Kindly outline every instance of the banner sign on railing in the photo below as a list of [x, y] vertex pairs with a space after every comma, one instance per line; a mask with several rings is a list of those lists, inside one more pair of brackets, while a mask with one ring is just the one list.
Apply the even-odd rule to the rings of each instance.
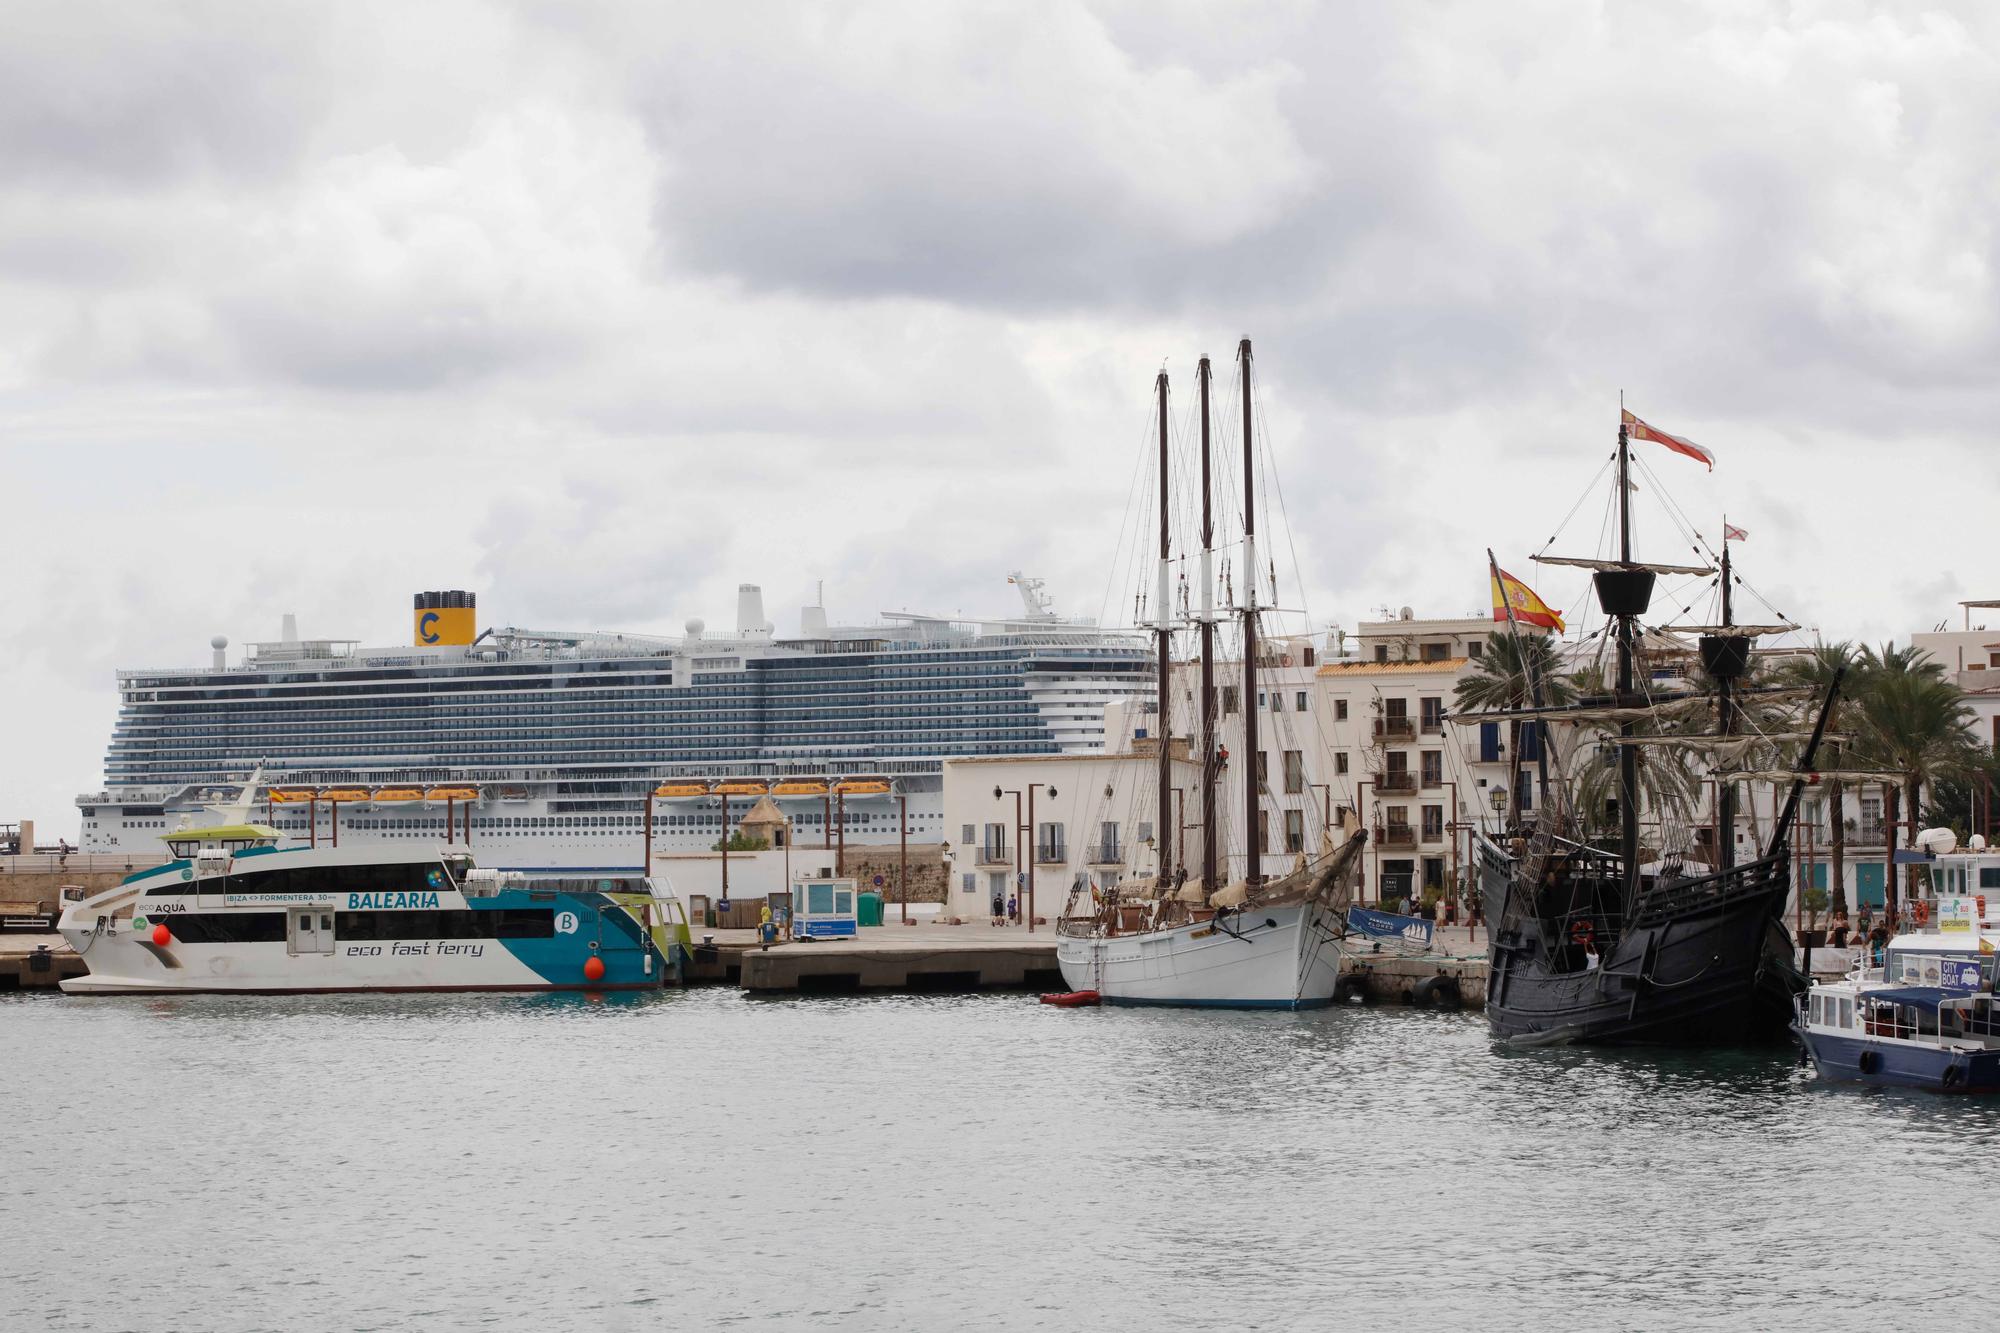
[[1372, 938], [1401, 940], [1415, 945], [1428, 946], [1432, 938], [1432, 925], [1427, 919], [1389, 913], [1358, 907], [1349, 907], [1346, 921], [1351, 932]]

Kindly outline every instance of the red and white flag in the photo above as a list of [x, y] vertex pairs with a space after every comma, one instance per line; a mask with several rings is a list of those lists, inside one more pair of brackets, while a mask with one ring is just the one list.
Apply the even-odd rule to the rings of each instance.
[[1748, 535], [1747, 531], [1729, 524], [1725, 521], [1723, 527], [1723, 537], [1725, 542], [1733, 540], [1738, 541], [1747, 540]]
[[1702, 462], [1712, 471], [1715, 459], [1711, 450], [1688, 439], [1652, 427], [1627, 410], [1621, 409], [1622, 421], [1632, 437], [1657, 442], [1676, 452]]

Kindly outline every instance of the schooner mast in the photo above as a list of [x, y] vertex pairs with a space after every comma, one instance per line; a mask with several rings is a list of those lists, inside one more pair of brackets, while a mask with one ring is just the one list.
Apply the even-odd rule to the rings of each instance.
[[1202, 854], [1201, 868], [1203, 893], [1212, 894], [1217, 890], [1217, 836], [1218, 814], [1216, 807], [1216, 691], [1213, 677], [1214, 655], [1213, 537], [1210, 397], [1212, 377], [1210, 357], [1202, 356], [1198, 364], [1201, 498], [1200, 613], [1200, 698]]
[[1259, 818], [1260, 808], [1258, 713], [1256, 692], [1257, 676], [1257, 565], [1255, 539], [1254, 458], [1253, 412], [1251, 389], [1251, 341], [1246, 337], [1239, 342], [1240, 389], [1242, 408], [1244, 544], [1243, 553], [1245, 594], [1242, 609], [1244, 748], [1244, 784], [1246, 796], [1246, 821], [1244, 839], [1247, 851], [1245, 882], [1253, 891], [1262, 881], [1261, 867], [1262, 835]]
[[1159, 885], [1164, 889], [1171, 875], [1172, 821], [1172, 782], [1169, 714], [1172, 607], [1170, 596], [1170, 566], [1171, 560], [1168, 377], [1163, 369], [1156, 378], [1158, 427], [1159, 555], [1156, 613], [1157, 674], [1156, 691], [1158, 766], [1155, 836]]

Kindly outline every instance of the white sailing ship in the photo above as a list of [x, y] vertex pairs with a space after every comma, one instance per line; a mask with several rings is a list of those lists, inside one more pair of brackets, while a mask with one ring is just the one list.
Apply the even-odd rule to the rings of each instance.
[[[1259, 765], [1253, 760], [1242, 764], [1246, 820], [1244, 879], [1233, 884], [1220, 883], [1217, 715], [1214, 646], [1216, 621], [1209, 417], [1210, 366], [1205, 356], [1199, 363], [1202, 504], [1199, 613], [1193, 617], [1200, 639], [1201, 864], [1173, 867], [1172, 748], [1169, 704], [1172, 645], [1170, 473], [1166, 373], [1157, 377], [1159, 436], [1159, 559], [1156, 635], [1159, 735], [1152, 741], [1159, 768], [1155, 875], [1114, 885], [1095, 899], [1089, 912], [1065, 915], [1059, 923], [1057, 957], [1074, 1002], [1254, 1008], [1304, 1008], [1332, 1003], [1338, 987], [1344, 915], [1366, 834], [1350, 816], [1345, 841], [1273, 878], [1262, 874]], [[1241, 625], [1245, 751], [1255, 757], [1258, 750], [1258, 617], [1250, 342], [1238, 345], [1243, 415], [1243, 600], [1235, 610]]]

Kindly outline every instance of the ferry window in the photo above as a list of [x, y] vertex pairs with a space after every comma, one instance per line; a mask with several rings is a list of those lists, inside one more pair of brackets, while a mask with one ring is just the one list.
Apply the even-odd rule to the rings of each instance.
[[1979, 887], [1983, 889], [1994, 888], [2000, 888], [2000, 867], [1980, 867], [1979, 872]]
[[286, 914], [281, 912], [177, 913], [165, 919], [176, 941], [189, 944], [283, 942], [286, 937]]
[[1838, 1025], [1844, 1028], [1853, 1026], [1853, 1001], [1848, 998], [1841, 998], [1838, 1002], [1839, 1010]]

